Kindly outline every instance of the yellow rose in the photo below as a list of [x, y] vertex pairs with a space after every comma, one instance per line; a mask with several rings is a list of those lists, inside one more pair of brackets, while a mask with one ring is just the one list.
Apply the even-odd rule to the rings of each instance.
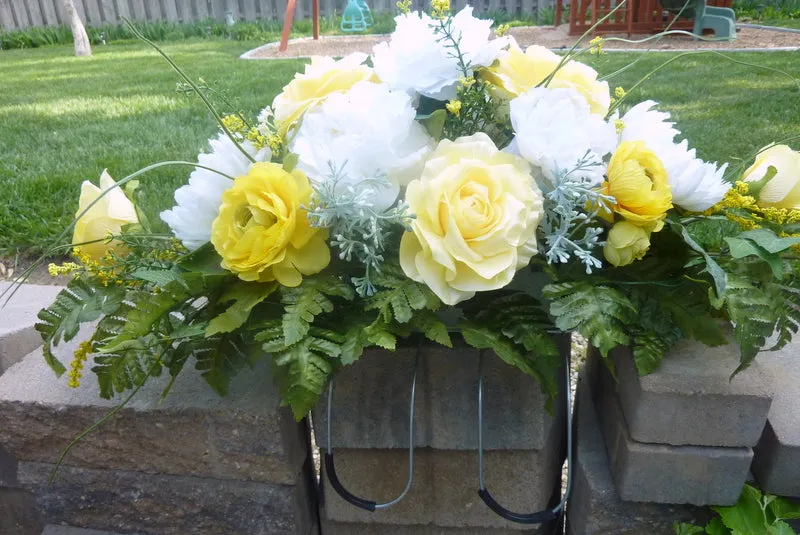
[[[108, 243], [104, 239], [110, 234], [118, 235], [124, 225], [138, 223], [138, 218], [133, 204], [119, 187], [113, 187], [117, 184], [105, 169], [100, 177], [99, 188], [87, 180], [82, 183], [78, 209], [76, 217], [88, 208], [87, 212], [76, 221], [72, 240], [73, 245], [80, 245], [81, 251], [93, 259], [99, 261], [110, 249], [120, 252], [125, 248], [117, 239]], [[106, 190], [111, 190], [101, 198], [101, 193]], [[88, 206], [99, 198], [93, 206]], [[95, 243], [83, 244], [94, 240]]]
[[535, 232], [543, 212], [542, 197], [532, 178], [529, 164], [519, 157], [499, 151], [490, 138], [482, 132], [453, 141], [443, 140], [426, 163], [420, 178], [411, 182], [407, 187], [406, 200], [416, 217], [411, 224], [413, 231], [403, 234], [400, 249], [400, 260], [403, 271], [413, 280], [424, 283], [446, 304], [452, 305], [472, 297], [476, 292], [499, 289], [510, 283], [516, 271], [527, 265], [537, 249]]
[[344, 92], [360, 81], [378, 81], [373, 69], [363, 63], [368, 56], [361, 53], [353, 53], [337, 61], [329, 57], [313, 57], [303, 74], [298, 73], [289, 84], [284, 87], [281, 93], [276, 96], [272, 105], [275, 120], [281, 135], [285, 135], [288, 131], [302, 116], [305, 111], [312, 106], [322, 101], [331, 93]]
[[661, 229], [667, 212], [672, 206], [672, 196], [665, 169], [660, 159], [641, 141], [626, 141], [619, 144], [610, 161], [607, 172], [607, 180], [600, 186], [603, 193], [614, 197], [616, 201], [613, 210], [631, 223], [657, 231]]
[[330, 251], [326, 243], [327, 231], [310, 226], [306, 212], [301, 206], [309, 202], [312, 192], [308, 179], [301, 171], [286, 172], [280, 165], [272, 163], [255, 163], [246, 175], [236, 178], [233, 187], [223, 193], [220, 211], [212, 226], [211, 242], [222, 258], [222, 267], [233, 272], [246, 281], [276, 281], [285, 286], [296, 287], [302, 282], [302, 276], [318, 273], [330, 263]]
[[775, 168], [777, 172], [758, 193], [758, 204], [762, 206], [789, 209], [800, 209], [800, 152], [794, 151], [786, 145], [773, 145], [764, 148], [756, 158], [755, 163], [743, 174], [743, 181], [752, 182], [760, 180], [765, 176], [770, 166]]
[[641, 227], [633, 224], [627, 221], [621, 221], [614, 224], [609, 232], [607, 240], [603, 250], [606, 260], [613, 265], [618, 267], [627, 265], [631, 263], [635, 260], [640, 260], [646, 253], [650, 245], [650, 233]]
[[[512, 44], [508, 51], [489, 67], [480, 70], [481, 77], [495, 85], [507, 98], [511, 99], [534, 88], [554, 71], [562, 58], [545, 47], [538, 45], [529, 46], [524, 53], [516, 44]], [[547, 88], [573, 88], [586, 98], [592, 112], [604, 116], [608, 113], [610, 102], [610, 95], [608, 83], [597, 80], [597, 72], [585, 64], [575, 61], [567, 61], [556, 73]]]

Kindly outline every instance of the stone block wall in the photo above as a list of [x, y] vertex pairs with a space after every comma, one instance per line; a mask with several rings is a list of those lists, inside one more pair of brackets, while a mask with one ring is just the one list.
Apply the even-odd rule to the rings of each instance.
[[[415, 469], [413, 485], [407, 497], [394, 507], [369, 513], [346, 502], [332, 489], [324, 471], [322, 475], [322, 534], [348, 533], [353, 535], [379, 533], [428, 534], [462, 533], [493, 535], [517, 533], [551, 533], [555, 525], [528, 526], [507, 522], [492, 512], [478, 496], [477, 416], [477, 383], [479, 375], [479, 352], [461, 344], [452, 350], [424, 345], [418, 370], [415, 431]], [[344, 369], [335, 382], [333, 407], [332, 438], [337, 475], [347, 489], [364, 498], [381, 502], [391, 500], [405, 488], [408, 472], [408, 410], [416, 347], [397, 352], [371, 351], [355, 367]], [[537, 383], [491, 354], [484, 357], [484, 434], [486, 487], [507, 509], [525, 513], [541, 510], [560, 498], [561, 465], [565, 455], [565, 414], [563, 401], [556, 403], [554, 418], [545, 409], [546, 400]], [[327, 444], [327, 400], [313, 413], [318, 447], [323, 455]], [[568, 338], [562, 339], [562, 351], [569, 351]]]

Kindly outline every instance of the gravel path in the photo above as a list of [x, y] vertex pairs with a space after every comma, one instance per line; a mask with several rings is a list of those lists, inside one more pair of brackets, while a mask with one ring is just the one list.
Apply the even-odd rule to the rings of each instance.
[[[656, 43], [651, 42], [638, 44], [619, 41], [609, 41], [604, 44], [606, 49], [646, 49], [651, 47], [658, 50], [687, 50], [716, 48], [723, 49], [800, 47], [800, 33], [785, 32], [761, 28], [739, 28], [736, 41], [698, 41], [690, 36], [666, 36]], [[357, 51], [370, 53], [374, 45], [388, 38], [384, 35], [365, 35], [361, 36], [322, 36], [318, 41], [308, 38], [291, 40], [287, 51], [279, 52], [277, 43], [268, 44], [245, 55], [250, 58], [277, 58], [306, 57], [316, 55], [342, 56]], [[568, 24], [557, 27], [548, 26], [512, 28], [509, 34], [514, 36], [521, 46], [525, 47], [534, 44], [540, 44], [554, 49], [571, 47], [577, 38], [568, 34]], [[627, 38], [627, 34], [606, 34], [605, 37]], [[647, 35], [633, 35], [631, 40], [637, 40], [647, 37]]]

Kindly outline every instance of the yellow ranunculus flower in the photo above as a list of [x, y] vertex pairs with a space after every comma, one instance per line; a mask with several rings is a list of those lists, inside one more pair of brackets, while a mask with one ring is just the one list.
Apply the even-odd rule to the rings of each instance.
[[[72, 241], [73, 245], [84, 244], [79, 246], [82, 252], [97, 261], [101, 260], [109, 250], [113, 249], [119, 253], [125, 247], [116, 240], [109, 242], [103, 241], [87, 244], [82, 243], [97, 240], [102, 240], [110, 234], [118, 235], [124, 225], [138, 223], [138, 218], [133, 204], [119, 187], [114, 187], [116, 183], [105, 169], [100, 177], [99, 188], [89, 181], [82, 182], [77, 218], [93, 202], [100, 198], [88, 211], [76, 221]], [[111, 190], [100, 199], [101, 192]]]
[[600, 186], [603, 193], [614, 197], [616, 202], [612, 210], [631, 223], [657, 231], [661, 229], [667, 212], [672, 206], [672, 196], [665, 169], [660, 159], [641, 141], [626, 141], [619, 144], [610, 161], [607, 172], [607, 180]]
[[772, 145], [761, 150], [754, 163], [743, 175], [743, 181], [752, 182], [762, 179], [766, 174], [770, 166], [774, 167], [778, 173], [758, 192], [758, 205], [769, 207], [791, 209], [800, 209], [800, 152], [792, 150], [788, 145]]
[[472, 297], [476, 292], [499, 289], [510, 283], [516, 271], [527, 265], [537, 251], [536, 230], [543, 212], [542, 197], [532, 178], [529, 164], [519, 157], [499, 151], [490, 138], [482, 132], [453, 141], [443, 140], [426, 163], [420, 178], [411, 182], [406, 190], [406, 201], [415, 217], [411, 225], [413, 230], [403, 235], [400, 248], [400, 260], [403, 271], [413, 280], [424, 283], [446, 304], [452, 305]]
[[288, 131], [302, 116], [307, 109], [323, 100], [331, 93], [344, 92], [360, 81], [379, 81], [373, 69], [363, 63], [368, 55], [361, 53], [353, 53], [337, 61], [329, 57], [312, 57], [311, 63], [307, 65], [304, 74], [298, 73], [283, 89], [275, 98], [272, 105], [275, 120], [280, 134], [285, 135]]
[[646, 253], [650, 245], [650, 232], [643, 228], [626, 221], [621, 221], [614, 224], [609, 232], [607, 240], [603, 250], [606, 260], [613, 265], [618, 267], [627, 265], [631, 263], [635, 260], [640, 260]]
[[272, 163], [255, 163], [246, 175], [236, 178], [233, 187], [223, 193], [220, 211], [212, 226], [211, 242], [222, 258], [222, 267], [233, 272], [246, 281], [276, 281], [285, 286], [296, 287], [302, 282], [302, 276], [318, 273], [330, 263], [330, 251], [326, 243], [327, 231], [312, 227], [302, 206], [310, 201], [312, 191], [308, 179], [301, 171], [286, 172], [280, 165]]
[[[516, 97], [535, 87], [553, 72], [562, 58], [545, 47], [538, 45], [529, 46], [524, 53], [516, 44], [512, 44], [508, 51], [489, 67], [480, 70], [480, 76], [494, 85], [509, 99]], [[610, 102], [609, 83], [598, 81], [596, 71], [587, 65], [576, 61], [567, 61], [556, 73], [547, 88], [573, 88], [586, 98], [592, 112], [604, 116], [608, 113]]]

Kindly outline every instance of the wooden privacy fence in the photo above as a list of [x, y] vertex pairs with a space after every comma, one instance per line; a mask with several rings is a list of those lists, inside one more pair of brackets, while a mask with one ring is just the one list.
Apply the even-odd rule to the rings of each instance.
[[[236, 21], [274, 20], [282, 22], [288, 0], [74, 0], [77, 11], [86, 25], [91, 26], [120, 23], [120, 16], [142, 21], [166, 21], [177, 22], [194, 21], [209, 18], [225, 21], [228, 11]], [[69, 25], [60, 0], [0, 0], [0, 31], [42, 26]], [[517, 15], [536, 11], [553, 5], [555, 0], [461, 0], [453, 0], [454, 7], [459, 8], [469, 3], [479, 12], [506, 12]], [[348, 0], [320, 0], [321, 17], [340, 15]], [[374, 12], [395, 12], [396, 0], [365, 0]], [[297, 0], [295, 20], [311, 18], [311, 0]], [[428, 8], [431, 0], [413, 0], [414, 9]]]

